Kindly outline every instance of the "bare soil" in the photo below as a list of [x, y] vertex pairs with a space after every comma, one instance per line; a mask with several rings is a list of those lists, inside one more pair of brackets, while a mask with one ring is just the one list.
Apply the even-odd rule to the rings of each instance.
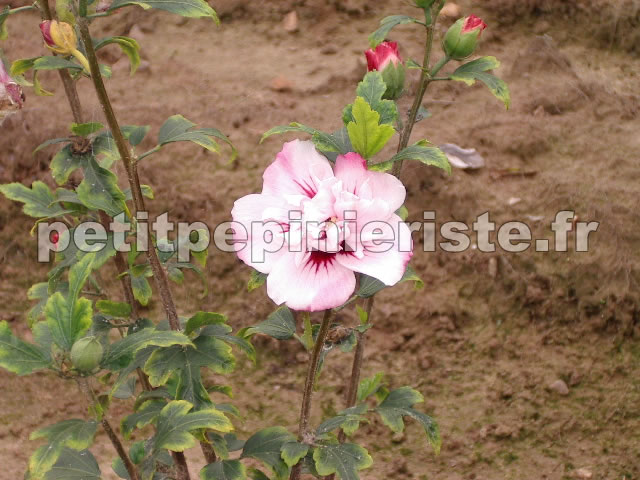
[[[640, 477], [640, 316], [639, 301], [640, 231], [638, 220], [640, 73], [637, 45], [637, 2], [595, 2], [570, 2], [493, 0], [485, 2], [461, 0], [462, 12], [482, 14], [489, 25], [479, 53], [496, 55], [503, 64], [496, 72], [510, 84], [514, 106], [508, 112], [481, 86], [435, 84], [424, 103], [434, 116], [418, 124], [413, 137], [477, 148], [488, 164], [476, 173], [454, 172], [451, 177], [417, 164], [405, 166], [410, 220], [421, 220], [423, 210], [436, 210], [438, 222], [456, 220], [470, 223], [486, 210], [497, 224], [516, 219], [530, 222], [534, 238], [551, 238], [550, 224], [558, 210], [574, 210], [580, 219], [602, 222], [586, 253], [482, 253], [474, 249], [459, 254], [422, 252], [422, 237], [416, 237], [415, 267], [427, 285], [419, 292], [406, 283], [378, 296], [366, 355], [365, 376], [384, 371], [391, 386], [411, 385], [426, 395], [424, 410], [437, 418], [443, 438], [442, 453], [434, 457], [417, 425], [410, 423], [404, 436], [393, 438], [378, 420], [364, 427], [357, 435], [374, 456], [375, 467], [363, 473], [363, 479], [556, 479], [571, 478], [628, 479]], [[103, 21], [105, 32], [131, 35], [141, 43], [144, 60], [141, 70], [130, 79], [126, 60], [113, 50], [104, 59], [115, 63], [108, 87], [123, 124], [152, 124], [148, 148], [165, 118], [179, 112], [198, 124], [218, 127], [229, 135], [242, 154], [232, 165], [191, 145], [173, 145], [143, 162], [140, 177], [155, 188], [154, 213], [168, 212], [174, 220], [205, 221], [210, 227], [228, 219], [234, 199], [259, 189], [262, 172], [280, 149], [282, 138], [272, 138], [258, 146], [260, 135], [270, 127], [296, 120], [330, 132], [340, 126], [341, 107], [353, 99], [356, 84], [365, 72], [366, 37], [386, 13], [415, 13], [404, 1], [324, 0], [274, 1], [224, 0], [218, 6], [224, 25], [134, 10]], [[84, 414], [74, 386], [46, 373], [22, 378], [0, 370], [0, 479], [20, 479], [36, 442], [29, 442], [29, 432], [42, 424]], [[215, 380], [230, 382], [245, 420], [236, 424], [241, 435], [275, 423], [295, 431], [306, 359], [301, 346], [261, 339], [257, 366], [241, 359], [238, 376]], [[71, 121], [60, 83], [54, 74], [42, 76], [43, 85], [57, 95], [37, 99], [30, 91], [25, 110], [7, 120], [0, 131], [0, 181], [53, 182], [46, 168], [52, 152], [30, 153], [47, 138], [64, 136]], [[28, 339], [26, 288], [46, 278], [47, 265], [35, 265], [35, 239], [27, 234], [32, 225], [15, 204], [0, 199], [0, 317]], [[197, 279], [177, 290], [181, 314], [203, 309], [227, 313], [236, 329], [259, 322], [274, 308], [264, 291], [245, 292], [249, 270], [231, 254], [212, 251], [207, 269], [209, 294], [201, 299]], [[314, 421], [341, 409], [350, 355], [336, 352], [327, 359], [316, 399]], [[9, 19], [10, 37], [1, 47], [12, 59], [43, 55], [36, 15], [25, 14]], [[406, 26], [392, 32], [405, 58], [420, 58], [422, 34]], [[115, 454], [101, 432], [95, 450], [106, 479], [114, 478], [109, 465]], [[79, 84], [88, 120], [103, 118], [87, 82]], [[294, 8], [299, 16], [299, 32], [287, 33], [280, 22]], [[565, 396], [547, 387], [559, 378], [569, 386]], [[122, 401], [110, 412], [116, 424], [128, 405]], [[416, 78], [414, 70], [408, 77], [410, 95], [400, 103], [406, 111]], [[120, 294], [114, 281], [103, 276], [114, 297]], [[346, 312], [340, 321], [354, 323], [354, 314]], [[616, 30], [606, 30], [610, 18], [617, 18]], [[194, 479], [201, 460], [194, 451]], [[155, 302], [147, 315], [160, 317]]]

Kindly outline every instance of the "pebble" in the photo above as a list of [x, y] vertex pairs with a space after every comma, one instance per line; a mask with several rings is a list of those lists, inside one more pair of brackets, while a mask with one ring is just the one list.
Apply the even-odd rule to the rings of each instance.
[[585, 468], [578, 468], [574, 473], [575, 478], [586, 480], [591, 479], [593, 476], [592, 472], [589, 469]]
[[290, 33], [294, 33], [298, 31], [299, 27], [298, 16], [296, 11], [290, 11], [284, 18], [282, 23], [282, 27], [286, 32]]
[[391, 439], [392, 443], [398, 444], [404, 442], [405, 438], [405, 436], [404, 432], [398, 432], [394, 434], [393, 435]]
[[440, 13], [442, 15], [446, 17], [457, 19], [461, 16], [461, 10], [460, 6], [454, 3], [447, 3], [442, 9]]
[[559, 379], [549, 385], [549, 390], [554, 391], [560, 395], [561, 395], [565, 396], [569, 394], [569, 389], [565, 382], [563, 380]]
[[292, 82], [287, 78], [283, 76], [278, 76], [271, 81], [270, 88], [275, 91], [280, 92], [292, 91], [293, 86]]

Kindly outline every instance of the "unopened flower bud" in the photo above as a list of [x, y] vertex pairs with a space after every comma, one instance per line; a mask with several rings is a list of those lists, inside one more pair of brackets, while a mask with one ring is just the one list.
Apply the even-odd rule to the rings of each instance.
[[457, 21], [450, 27], [445, 36], [443, 42], [443, 48], [447, 56], [455, 60], [461, 60], [470, 56], [475, 50], [480, 36], [482, 32], [487, 26], [479, 17], [473, 15], [462, 18]]
[[95, 369], [100, 363], [102, 359], [104, 351], [103, 347], [100, 342], [96, 337], [92, 336], [80, 339], [73, 344], [70, 354], [73, 366], [80, 372], [89, 372]]
[[1, 59], [0, 60], [0, 121], [6, 116], [22, 108], [24, 101], [24, 96], [20, 86], [9, 76]]
[[383, 98], [392, 99], [398, 99], [404, 89], [405, 73], [403, 62], [399, 54], [397, 43], [385, 41], [380, 44], [374, 49], [370, 49], [365, 52], [369, 71], [377, 70], [381, 73], [387, 87]]
[[53, 52], [63, 55], [71, 55], [75, 57], [88, 72], [90, 70], [88, 62], [86, 58], [77, 48], [77, 37], [73, 26], [68, 23], [51, 20], [47, 20], [40, 23], [40, 27], [45, 44]]

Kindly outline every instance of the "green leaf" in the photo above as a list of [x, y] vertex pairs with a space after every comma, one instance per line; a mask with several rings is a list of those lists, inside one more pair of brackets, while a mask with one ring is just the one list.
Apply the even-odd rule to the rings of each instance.
[[303, 320], [304, 330], [303, 335], [299, 337], [296, 334], [296, 336], [305, 348], [307, 351], [311, 351], [313, 347], [314, 343], [313, 332], [313, 327], [311, 323], [310, 316], [306, 311], [303, 315], [304, 315], [304, 322]]
[[11, 67], [10, 72], [12, 76], [17, 76], [22, 74], [31, 69], [38, 70], [56, 70], [60, 69], [83, 70], [82, 66], [58, 56], [45, 56], [39, 57], [18, 60], [14, 61]]
[[328, 433], [338, 428], [342, 428], [347, 435], [352, 435], [359, 427], [360, 422], [365, 421], [365, 418], [361, 416], [368, 410], [366, 404], [362, 404], [357, 406], [346, 409], [340, 412], [335, 416], [326, 420], [319, 425], [315, 433], [320, 436]]
[[246, 331], [247, 335], [252, 335], [256, 333], [264, 334], [280, 340], [284, 340], [292, 338], [296, 330], [296, 323], [293, 314], [289, 308], [285, 306], [281, 306], [277, 310], [270, 314], [266, 320], [253, 327], [251, 327]]
[[357, 403], [363, 402], [369, 397], [374, 394], [380, 389], [384, 375], [381, 371], [374, 376], [361, 380], [358, 387], [357, 396]]
[[39, 71], [34, 71], [33, 78], [33, 86], [35, 94], [39, 96], [52, 96], [55, 94], [51, 92], [44, 89], [41, 84], [39, 79], [38, 72]]
[[72, 123], [71, 126], [71, 132], [76, 135], [86, 137], [103, 129], [104, 125], [98, 122], [92, 122], [90, 123], [82, 123], [84, 124]]
[[85, 334], [92, 324], [92, 302], [85, 298], [79, 298], [80, 292], [93, 268], [94, 254], [87, 254], [83, 259], [79, 261], [69, 270], [69, 290], [66, 296], [59, 292], [54, 293], [47, 302], [45, 309], [46, 320], [55, 343], [64, 350], [69, 352], [74, 342]]
[[385, 40], [390, 31], [395, 27], [402, 24], [415, 23], [420, 23], [417, 19], [403, 15], [393, 15], [383, 18], [380, 22], [380, 27], [369, 36], [369, 42], [371, 47], [374, 48]]
[[324, 153], [329, 152], [336, 152], [342, 154], [348, 153], [350, 149], [340, 131], [333, 134], [328, 134], [311, 127], [295, 122], [293, 122], [288, 125], [274, 127], [264, 133], [260, 141], [261, 144], [267, 138], [275, 134], [282, 134], [292, 132], [303, 132], [311, 135], [313, 142], [317, 149]]
[[158, 451], [164, 449], [181, 452], [195, 445], [197, 440], [190, 432], [202, 429], [210, 429], [222, 432], [230, 432], [233, 428], [232, 424], [224, 414], [215, 408], [209, 408], [192, 412], [193, 405], [183, 400], [169, 402], [162, 410], [157, 418], [156, 433], [151, 441], [153, 451]]
[[32, 373], [33, 371], [46, 368], [50, 366], [50, 360], [47, 355], [39, 346], [25, 342], [13, 335], [6, 321], [0, 322], [0, 367], [19, 375], [24, 375]]
[[147, 280], [144, 275], [139, 275], [131, 274], [130, 276], [134, 297], [140, 304], [144, 306], [148, 305], [150, 299], [152, 295], [152, 290], [151, 286]]
[[469, 85], [473, 85], [477, 79], [486, 85], [496, 98], [502, 101], [508, 110], [511, 103], [509, 88], [505, 82], [492, 74], [485, 72], [499, 67], [500, 63], [494, 56], [485, 56], [462, 65], [455, 70], [450, 76], [451, 80], [461, 81]]
[[137, 5], [145, 9], [153, 8], [163, 10], [186, 17], [195, 18], [210, 17], [219, 25], [219, 20], [215, 11], [210, 7], [206, 1], [202, 0], [114, 0], [109, 9], [111, 11], [130, 5]]
[[132, 38], [124, 36], [115, 36], [102, 39], [94, 42], [94, 47], [96, 51], [105, 46], [111, 44], [116, 44], [120, 47], [122, 51], [129, 59], [131, 67], [130, 72], [132, 76], [140, 65], [140, 55], [139, 53], [140, 47], [137, 41]]
[[6, 40], [8, 37], [8, 33], [6, 21], [7, 20], [9, 16], [10, 8], [9, 6], [5, 6], [0, 13], [0, 40]]
[[386, 397], [375, 409], [380, 415], [384, 424], [388, 426], [393, 432], [402, 432], [404, 428], [403, 416], [408, 416], [418, 421], [424, 428], [428, 439], [437, 454], [440, 450], [441, 442], [438, 426], [434, 419], [427, 415], [412, 408], [416, 403], [420, 403], [424, 401], [423, 396], [415, 390], [409, 387], [402, 387], [398, 389], [390, 392]]
[[132, 146], [136, 146], [140, 144], [147, 134], [150, 129], [150, 126], [122, 126], [121, 129], [124, 135]]
[[229, 332], [233, 331], [230, 326], [222, 324], [216, 324], [207, 326], [200, 332], [200, 336], [212, 336], [221, 340], [226, 343], [234, 345], [240, 348], [247, 356], [254, 364], [256, 360], [256, 351], [252, 344], [245, 338], [239, 335], [233, 335]]
[[285, 462], [289, 468], [290, 468], [297, 464], [300, 460], [306, 456], [310, 446], [293, 440], [293, 442], [288, 442], [283, 445], [281, 451], [281, 457]]
[[5, 195], [8, 199], [19, 202], [24, 203], [23, 212], [30, 217], [41, 218], [49, 218], [63, 215], [72, 211], [55, 202], [55, 197], [47, 185], [40, 181], [34, 181], [31, 188], [26, 187], [20, 183], [13, 183], [0, 185], [0, 192]]
[[100, 245], [105, 245], [98, 251], [92, 253], [91, 249], [95, 248], [87, 242], [80, 244], [76, 244], [76, 242], [71, 240], [75, 232], [75, 228], [66, 232], [62, 232], [60, 242], [65, 243], [69, 237], [69, 242], [66, 249], [57, 251], [55, 256], [56, 266], [48, 273], [50, 281], [55, 283], [62, 274], [64, 270], [73, 266], [88, 255], [94, 256], [93, 269], [98, 269], [104, 265], [116, 252], [113, 242], [113, 234], [108, 232], [106, 242], [95, 242]]
[[44, 480], [100, 480], [101, 474], [98, 464], [94, 456], [88, 450], [78, 451], [66, 448], [61, 453], [59, 459], [50, 471], [45, 475]]
[[51, 139], [44, 142], [37, 147], [32, 153], [34, 154], [38, 152], [51, 145], [61, 143], [67, 143], [72, 141], [72, 139], [68, 138], [54, 138], [56, 139]]
[[380, 151], [394, 134], [395, 130], [392, 126], [385, 124], [379, 126], [380, 115], [372, 109], [363, 97], [357, 97], [353, 106], [352, 113], [354, 121], [348, 123], [347, 128], [351, 142], [356, 152], [360, 153], [366, 160]]
[[112, 172], [98, 165], [94, 157], [89, 157], [87, 163], [83, 166], [84, 174], [84, 178], [77, 189], [77, 194], [82, 203], [90, 209], [102, 210], [112, 217], [114, 217], [123, 212], [129, 212], [125, 202], [126, 196], [118, 186], [117, 181], [117, 176]]
[[270, 468], [276, 475], [276, 480], [285, 479], [289, 473], [289, 468], [281, 456], [282, 447], [287, 443], [295, 441], [295, 437], [283, 427], [269, 427], [257, 432], [246, 441], [241, 458], [253, 458], [262, 462]]
[[213, 312], [204, 312], [200, 311], [193, 315], [187, 322], [184, 331], [185, 335], [189, 335], [197, 329], [206, 325], [211, 325], [215, 324], [226, 323], [228, 319], [225, 315]]
[[226, 136], [216, 129], [210, 128], [192, 129], [196, 125], [180, 115], [174, 115], [167, 120], [162, 126], [159, 133], [158, 140], [160, 146], [175, 142], [184, 141], [190, 141], [199, 145], [213, 152], [219, 153], [220, 149], [218, 144], [212, 137], [220, 139], [229, 144], [233, 148], [232, 160], [236, 158], [237, 152]]
[[362, 447], [358, 445], [350, 443], [343, 443], [316, 447], [314, 451], [313, 456], [318, 474], [325, 476], [335, 473], [342, 480], [359, 480], [358, 471], [370, 467], [373, 462], [367, 451]]
[[278, 126], [272, 128], [263, 134], [261, 138], [260, 143], [261, 143], [267, 138], [273, 135], [277, 134], [281, 134], [293, 132], [303, 132], [308, 134], [313, 135], [317, 130], [311, 127], [306, 126], [297, 122], [293, 122], [288, 125]]
[[105, 314], [120, 318], [128, 318], [131, 313], [131, 305], [125, 302], [118, 302], [107, 300], [100, 300], [96, 302], [96, 308], [101, 312]]
[[390, 160], [369, 166], [370, 170], [379, 171], [386, 171], [392, 168], [393, 164], [397, 161], [412, 160], [418, 160], [424, 164], [434, 166], [442, 169], [451, 175], [451, 167], [445, 153], [437, 147], [430, 147], [420, 143], [404, 148], [401, 152], [394, 155]]
[[[373, 71], [367, 73], [363, 79], [357, 86], [356, 95], [363, 98], [370, 106], [374, 110], [380, 114], [380, 124], [388, 124], [392, 125], [396, 120], [398, 115], [396, 104], [390, 100], [383, 100], [382, 98], [387, 88], [381, 73], [377, 71]], [[354, 104], [350, 104], [343, 110], [343, 121], [346, 125], [354, 120], [352, 109]]]
[[35, 300], [39, 301], [28, 311], [27, 316], [29, 327], [32, 327], [35, 322], [43, 315], [46, 303], [49, 297], [48, 286], [48, 282], [41, 282], [31, 286], [27, 292], [27, 298], [30, 300]]
[[208, 465], [200, 471], [200, 480], [245, 480], [248, 478], [245, 466], [239, 460], [223, 460]]
[[30, 435], [31, 440], [42, 438], [46, 438], [48, 443], [38, 448], [32, 455], [29, 461], [29, 471], [32, 478], [40, 478], [52, 468], [63, 452], [64, 446], [76, 450], [82, 450], [87, 448], [93, 443], [93, 439], [98, 425], [95, 421], [87, 422], [83, 420], [75, 419], [60, 422], [37, 430]]
[[247, 288], [248, 292], [250, 292], [260, 287], [265, 284], [267, 278], [267, 274], [261, 273], [256, 270], [252, 270], [250, 278], [247, 284]]
[[137, 332], [132, 333], [110, 345], [101, 364], [106, 368], [113, 370], [118, 370], [123, 368], [129, 364], [137, 352], [142, 349], [150, 346], [163, 347], [167, 347], [175, 345], [192, 345], [191, 341], [187, 336], [180, 332], [164, 330], [159, 330], [155, 328], [145, 328]]
[[57, 184], [61, 185], [67, 182], [71, 173], [85, 164], [90, 156], [85, 154], [77, 154], [73, 152], [73, 145], [70, 144], [62, 148], [53, 158], [50, 165], [53, 177]]
[[[373, 277], [362, 274], [360, 277], [360, 281], [359, 288], [356, 295], [363, 298], [371, 297], [381, 290], [387, 287], [384, 283]], [[407, 281], [414, 281], [416, 289], [420, 289], [424, 287], [424, 283], [412, 268], [408, 265], [406, 270], [398, 284]]]
[[174, 346], [157, 349], [153, 352], [145, 364], [144, 369], [152, 386], [157, 387], [165, 384], [175, 372], [178, 376], [178, 382], [176, 388], [176, 398], [188, 400], [198, 408], [206, 407], [212, 404], [208, 393], [202, 382], [201, 373], [201, 368], [206, 367], [217, 373], [230, 373], [235, 366], [235, 359], [231, 351], [231, 347], [221, 340], [213, 336], [200, 336], [193, 341], [193, 347]]
[[152, 399], [145, 402], [137, 409], [135, 413], [129, 415], [122, 420], [121, 425], [121, 430], [125, 439], [129, 439], [132, 432], [137, 428], [142, 428], [155, 420], [166, 405], [166, 402], [162, 400]]

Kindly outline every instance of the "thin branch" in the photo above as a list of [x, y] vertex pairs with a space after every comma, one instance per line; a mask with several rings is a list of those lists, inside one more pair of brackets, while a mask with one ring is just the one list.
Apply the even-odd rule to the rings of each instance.
[[[356, 405], [358, 387], [360, 382], [361, 373], [364, 357], [364, 353], [366, 341], [366, 331], [364, 332], [358, 332], [356, 349], [352, 366], [352, 370], [346, 396], [346, 408], [350, 408]], [[364, 309], [366, 313], [368, 323], [374, 303], [374, 296], [371, 296], [365, 299], [365, 304]], [[341, 429], [338, 438], [341, 443], [345, 442], [346, 436], [343, 430]]]
[[[133, 155], [122, 133], [104, 84], [96, 54], [89, 30], [87, 17], [80, 17], [79, 22], [80, 32], [89, 63], [91, 76], [96, 92], [119, 153], [124, 163], [131, 189], [135, 211], [145, 211], [144, 200]], [[175, 304], [168, 281], [167, 275], [158, 257], [156, 250], [154, 246], [147, 250], [147, 256], [151, 266], [154, 279], [158, 288], [162, 303], [172, 330], [180, 330], [180, 325]], [[80, 0], [80, 11], [86, 13], [86, 0]], [[153, 238], [150, 228], [150, 222], [145, 222], [149, 240]]]
[[[103, 414], [100, 420], [102, 426], [123, 463], [131, 480], [139, 480], [138, 472], [135, 466], [127, 454], [122, 443], [110, 424], [105, 415]], [[94, 408], [99, 408], [99, 403], [86, 377], [78, 377], [76, 380], [80, 389]]]
[[[323, 319], [314, 346], [308, 367], [303, 394], [298, 435], [298, 441], [303, 442], [307, 441], [313, 392], [320, 358], [329, 330], [330, 325], [334, 314], [330, 308], [324, 312]], [[293, 467], [290, 475], [289, 480], [299, 480], [301, 473], [302, 464], [299, 463]]]

